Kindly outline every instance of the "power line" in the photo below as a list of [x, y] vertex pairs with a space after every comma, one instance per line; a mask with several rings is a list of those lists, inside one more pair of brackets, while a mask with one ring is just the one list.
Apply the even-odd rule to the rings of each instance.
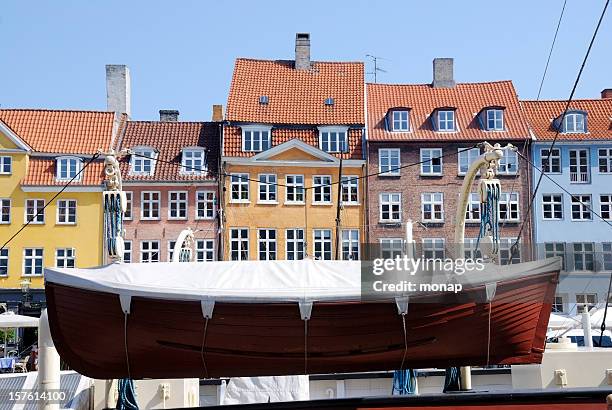
[[544, 83], [548, 68], [555, 44], [564, 13], [567, 1], [568, 0], [564, 0], [563, 6], [560, 15], [555, 32], [549, 53], [545, 67], [540, 84], [536, 100], [539, 100], [542, 89]]

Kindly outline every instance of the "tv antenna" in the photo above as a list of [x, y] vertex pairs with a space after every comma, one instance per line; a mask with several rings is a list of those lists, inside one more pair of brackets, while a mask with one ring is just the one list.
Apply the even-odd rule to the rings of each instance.
[[387, 71], [382, 68], [381, 69], [378, 65], [378, 60], [388, 60], [384, 58], [368, 54], [366, 54], [366, 58], [370, 58], [373, 62], [374, 68], [372, 72], [366, 73], [369, 75], [373, 75], [374, 77], [374, 83], [377, 83], [377, 74], [378, 72], [387, 73]]

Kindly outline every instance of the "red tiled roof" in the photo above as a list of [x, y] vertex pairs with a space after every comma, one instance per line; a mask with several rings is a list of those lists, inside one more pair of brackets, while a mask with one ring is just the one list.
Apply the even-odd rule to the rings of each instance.
[[[587, 112], [587, 129], [588, 133], [584, 134], [568, 133], [569, 134], [559, 133], [558, 140], [582, 140], [603, 139], [612, 140], [612, 99], [595, 99], [573, 100], [568, 109], [573, 109], [582, 110]], [[567, 104], [567, 101], [558, 100], [556, 101], [521, 101], [521, 105], [526, 117], [530, 123], [533, 132], [537, 140], [553, 140], [557, 131], [552, 124], [552, 120], [561, 116]]]
[[115, 115], [113, 112], [57, 110], [31, 109], [0, 109], [0, 119], [35, 151], [49, 153], [93, 154], [100, 149], [108, 150], [112, 144]]
[[[306, 129], [272, 128], [272, 146], [276, 146], [294, 139], [298, 139], [319, 149], [319, 133], [316, 128]], [[226, 126], [224, 129], [224, 156], [235, 157], [249, 157], [254, 156], [257, 152], [246, 152], [242, 151], [242, 132], [239, 126]], [[362, 154], [362, 129], [348, 129], [348, 152], [340, 154], [331, 154], [339, 158], [350, 159], [363, 159]]]
[[[367, 84], [368, 126], [368, 140], [379, 141], [409, 141], [446, 140], [450, 141], [467, 140], [489, 140], [524, 139], [529, 137], [528, 126], [521, 111], [517, 95], [511, 81], [500, 81], [483, 83], [458, 83], [454, 88], [435, 88], [428, 84], [411, 85]], [[452, 107], [456, 109], [456, 119], [459, 132], [435, 132], [429, 117], [437, 108]], [[494, 106], [504, 107], [505, 131], [486, 131], [481, 128], [477, 117], [483, 108]], [[385, 118], [389, 109], [399, 107], [410, 108], [410, 132], [391, 132], [386, 129]]]
[[[123, 181], [193, 181], [212, 180], [216, 178], [220, 138], [219, 131], [220, 123], [210, 122], [168, 122], [146, 121], [127, 121], [124, 134], [121, 140], [119, 149], [132, 148], [140, 146], [146, 146], [154, 148], [159, 151], [159, 161], [155, 167], [155, 172], [153, 176], [135, 176], [129, 175], [129, 158], [124, 158], [121, 162]], [[209, 174], [201, 176], [180, 174], [181, 156], [183, 147], [205, 147], [208, 151], [207, 157]], [[169, 164], [164, 161], [170, 161], [174, 164]]]
[[[312, 68], [308, 70], [295, 70], [293, 61], [256, 60], [239, 58], [236, 61], [227, 104], [226, 119], [230, 121], [275, 124], [342, 125], [365, 124], [364, 106], [364, 65], [360, 62], [312, 62]], [[259, 96], [267, 96], [269, 100], [268, 104], [259, 104]], [[326, 106], [324, 102], [328, 98], [334, 98], [334, 106]]]
[[[28, 164], [28, 171], [20, 185], [49, 186], [62, 186], [66, 184], [66, 181], [56, 181], [56, 160], [48, 158], [31, 157]], [[76, 180], [71, 183], [70, 186], [101, 186], [104, 180], [104, 172], [103, 159], [101, 158], [91, 163], [82, 173], [80, 181]], [[89, 161], [89, 158], [83, 160], [83, 166]]]

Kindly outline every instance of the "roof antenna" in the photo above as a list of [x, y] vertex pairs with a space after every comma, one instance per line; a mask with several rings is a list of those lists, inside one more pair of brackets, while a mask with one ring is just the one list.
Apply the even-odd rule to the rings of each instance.
[[372, 72], [366, 73], [366, 74], [375, 76], [374, 77], [374, 83], [377, 83], [377, 74], [378, 72], [387, 73], [387, 71], [379, 67], [377, 62], [379, 59], [382, 60], [388, 60], [384, 58], [368, 54], [366, 54], [366, 58], [370, 58], [373, 62], [374, 68]]

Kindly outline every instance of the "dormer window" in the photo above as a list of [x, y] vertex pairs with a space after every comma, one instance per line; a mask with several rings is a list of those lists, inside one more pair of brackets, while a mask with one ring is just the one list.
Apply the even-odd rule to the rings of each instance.
[[490, 108], [486, 110], [486, 122], [485, 126], [487, 131], [504, 131], [504, 110], [500, 108]]
[[586, 127], [585, 114], [578, 112], [568, 112], [565, 116], [563, 122], [563, 126], [562, 133], [585, 133]]
[[259, 152], [267, 150], [271, 147], [271, 127], [261, 127], [258, 126], [254, 127], [242, 127], [243, 141], [242, 150], [246, 152]]
[[181, 173], [187, 175], [201, 175], [205, 172], [207, 168], [206, 163], [206, 153], [205, 149], [198, 147], [188, 148], [183, 149], [182, 154]]
[[152, 148], [144, 147], [133, 148], [134, 153], [131, 157], [131, 165], [130, 170], [131, 174], [152, 176], [154, 174], [155, 166], [155, 161], [157, 158], [158, 153]]
[[76, 177], [81, 170], [82, 166], [82, 159], [75, 157], [61, 157], [57, 159], [57, 168], [56, 179], [59, 181], [66, 181]]
[[319, 145], [320, 149], [329, 153], [333, 153], [348, 152], [347, 136], [347, 132], [349, 130], [345, 127], [319, 127]]
[[406, 132], [410, 131], [409, 120], [409, 110], [391, 110], [391, 119], [390, 123], [391, 127], [391, 131], [396, 132]]
[[448, 109], [442, 109], [437, 111], [437, 131], [444, 132], [450, 132], [456, 130], [455, 123], [455, 111]]

